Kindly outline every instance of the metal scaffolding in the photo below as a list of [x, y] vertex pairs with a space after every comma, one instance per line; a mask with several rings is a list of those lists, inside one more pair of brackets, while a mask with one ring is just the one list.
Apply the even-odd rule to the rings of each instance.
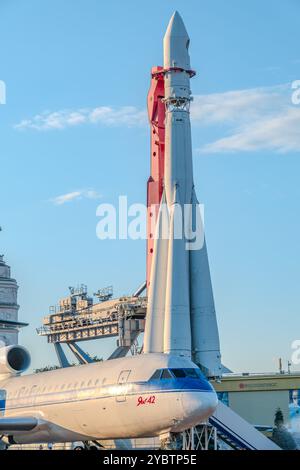
[[61, 367], [70, 366], [63, 349], [63, 344], [67, 345], [81, 364], [93, 361], [76, 343], [89, 340], [113, 337], [117, 337], [117, 347], [109, 359], [125, 356], [130, 349], [134, 353], [139, 352], [137, 341], [139, 334], [144, 331], [147, 302], [146, 297], [131, 296], [112, 299], [113, 291], [111, 286], [103, 289], [99, 289], [95, 295], [101, 302], [94, 303], [93, 297], [89, 297], [86, 286], [82, 285], [77, 288], [69, 287], [70, 295], [60, 300], [59, 305], [50, 307], [50, 315], [44, 317], [42, 326], [36, 330], [39, 335], [47, 337], [48, 343], [53, 343]]
[[182, 450], [218, 450], [218, 440], [217, 429], [209, 424], [204, 424], [197, 427], [194, 427], [183, 432], [182, 435]]

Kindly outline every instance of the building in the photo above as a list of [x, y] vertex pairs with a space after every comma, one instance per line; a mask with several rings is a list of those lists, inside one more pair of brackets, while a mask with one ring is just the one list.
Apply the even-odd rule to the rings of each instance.
[[284, 422], [288, 430], [293, 433], [297, 443], [300, 447], [300, 372], [280, 372], [282, 373], [256, 374], [224, 374], [221, 382], [214, 382], [213, 384], [218, 394], [220, 400], [252, 425], [260, 427], [274, 427], [275, 412], [279, 409], [283, 412]]
[[2, 255], [0, 255], [0, 345], [18, 344], [18, 336], [19, 328], [27, 325], [28, 324], [18, 322], [18, 315], [19, 307], [17, 300], [18, 285], [15, 279], [11, 278], [11, 271], [9, 266], [5, 262]]

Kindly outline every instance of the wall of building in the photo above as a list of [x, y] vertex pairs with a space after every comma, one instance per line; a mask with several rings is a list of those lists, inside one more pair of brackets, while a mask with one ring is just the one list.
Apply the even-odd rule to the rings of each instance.
[[[0, 256], [0, 320], [18, 321], [18, 314], [19, 306], [17, 302], [17, 296], [18, 286], [16, 280], [11, 278], [11, 272], [10, 268], [4, 261], [2, 256]], [[0, 326], [0, 344], [5, 344], [5, 345], [18, 343], [18, 330], [14, 328], [5, 328]]]
[[253, 425], [270, 426], [274, 426], [274, 419], [277, 409], [280, 408], [287, 423], [289, 419], [289, 390], [279, 391], [262, 391], [240, 392], [229, 392], [228, 396], [229, 406], [242, 417]]

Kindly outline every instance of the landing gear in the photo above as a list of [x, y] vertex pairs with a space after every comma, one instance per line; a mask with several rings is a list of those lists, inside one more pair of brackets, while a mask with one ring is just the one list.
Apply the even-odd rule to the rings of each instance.
[[83, 442], [77, 442], [73, 443], [73, 450], [85, 451], [89, 450], [90, 451], [97, 451], [104, 447], [96, 441], [85, 441]]
[[176, 450], [180, 449], [180, 435], [173, 433], [166, 433], [159, 436], [160, 440], [160, 448], [163, 450]]
[[8, 442], [3, 441], [1, 437], [0, 438], [0, 451], [7, 450], [9, 449], [10, 445], [9, 446]]

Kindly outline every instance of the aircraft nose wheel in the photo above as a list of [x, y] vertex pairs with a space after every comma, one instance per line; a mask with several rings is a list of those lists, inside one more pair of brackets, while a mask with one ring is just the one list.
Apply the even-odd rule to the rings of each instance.
[[74, 445], [73, 450], [84, 451], [99, 451], [102, 446], [96, 442], [94, 442], [86, 441], [81, 444], [82, 443], [76, 443], [76, 445]]
[[179, 443], [179, 438], [178, 434], [172, 433], [168, 433], [160, 435], [160, 449], [165, 450], [177, 450], [180, 448]]

